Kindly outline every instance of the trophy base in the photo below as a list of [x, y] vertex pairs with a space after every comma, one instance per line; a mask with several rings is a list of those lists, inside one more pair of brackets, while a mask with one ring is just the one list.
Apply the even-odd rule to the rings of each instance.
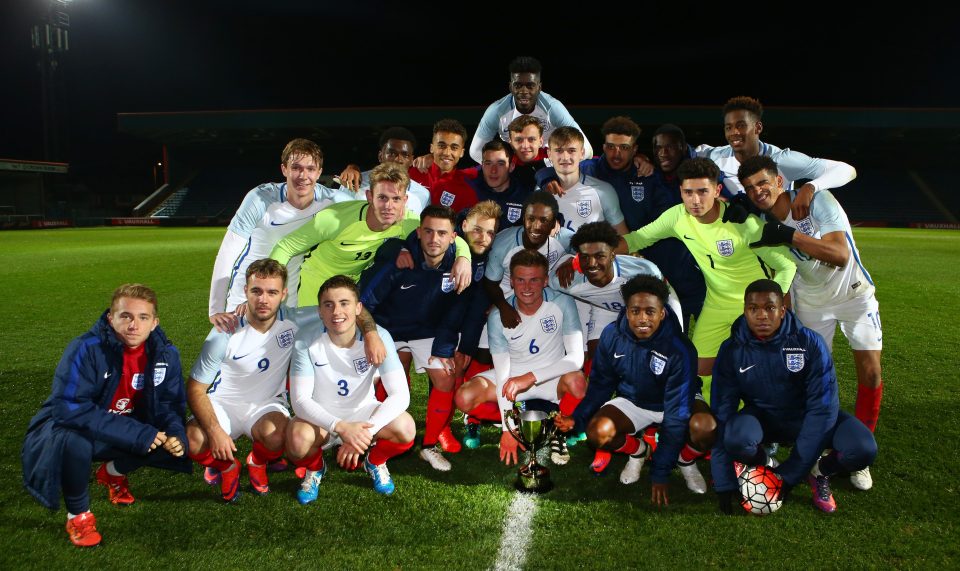
[[546, 493], [553, 489], [553, 483], [550, 478], [548, 469], [542, 465], [536, 464], [520, 467], [515, 485], [515, 488], [519, 491], [524, 493], [539, 494]]

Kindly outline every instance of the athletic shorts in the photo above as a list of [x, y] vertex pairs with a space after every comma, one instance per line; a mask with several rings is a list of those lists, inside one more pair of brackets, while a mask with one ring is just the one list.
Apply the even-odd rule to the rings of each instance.
[[853, 350], [882, 350], [882, 331], [879, 313], [879, 305], [875, 295], [859, 296], [835, 305], [824, 307], [806, 307], [801, 303], [795, 303], [796, 308], [795, 313], [804, 326], [817, 332], [824, 338], [828, 348], [831, 352], [837, 322]]
[[[560, 376], [537, 385], [533, 386], [525, 392], [519, 394], [517, 400], [521, 402], [534, 399], [540, 399], [550, 401], [555, 403], [559, 402], [558, 393], [558, 388]], [[475, 377], [482, 377], [493, 383], [496, 387], [496, 375], [494, 369], [489, 369], [476, 374]]]
[[[705, 303], [700, 315], [693, 329], [691, 339], [696, 349], [699, 358], [715, 358], [722, 343], [729, 338], [732, 324], [743, 312], [743, 306], [735, 306], [728, 308], [718, 308]], [[707, 387], [703, 390], [707, 395]]]
[[230, 401], [222, 401], [211, 395], [209, 399], [216, 415], [218, 421], [223, 430], [233, 439], [244, 435], [252, 439], [252, 428], [261, 417], [272, 412], [278, 412], [289, 418], [290, 414], [285, 401], [280, 397], [265, 403], [241, 403]]
[[424, 373], [426, 369], [442, 369], [443, 367], [439, 360], [430, 361], [432, 353], [433, 338], [408, 341], [395, 340], [396, 348], [398, 352], [407, 352], [412, 354], [416, 373]]
[[[366, 421], [370, 419], [376, 410], [382, 403], [373, 399], [364, 402], [361, 406], [346, 411], [336, 410], [331, 410], [330, 412], [344, 421], [351, 422]], [[327, 442], [322, 446], [322, 450], [327, 450], [343, 443], [339, 436], [334, 438], [329, 438]]]
[[633, 432], [636, 433], [652, 424], [660, 424], [663, 419], [663, 411], [653, 411], [641, 408], [636, 405], [627, 399], [622, 397], [616, 397], [602, 406], [611, 406], [617, 409], [625, 415], [631, 422], [634, 428]]

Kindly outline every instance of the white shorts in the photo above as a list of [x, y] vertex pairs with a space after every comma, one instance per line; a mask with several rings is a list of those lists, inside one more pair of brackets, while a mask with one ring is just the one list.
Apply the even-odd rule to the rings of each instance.
[[[559, 402], [559, 397], [557, 396], [560, 377], [556, 377], [541, 384], [533, 386], [525, 392], [519, 394], [517, 400], [522, 402], [533, 399], [538, 399], [547, 400], [555, 403]], [[496, 378], [495, 369], [489, 369], [476, 374], [474, 377], [482, 377], [486, 379], [496, 386]]]
[[616, 397], [602, 406], [613, 406], [622, 412], [632, 423], [634, 427], [634, 433], [638, 432], [643, 429], [652, 424], [658, 424], [662, 422], [664, 413], [640, 408], [629, 400], [622, 397]]
[[252, 439], [252, 428], [260, 418], [269, 413], [278, 412], [289, 418], [290, 414], [285, 402], [281, 397], [266, 403], [242, 403], [227, 401], [222, 401], [211, 396], [210, 401], [220, 425], [232, 440], [244, 435]]
[[486, 323], [484, 323], [478, 342], [478, 349], [489, 349], [489, 344], [487, 331], [487, 327]]
[[835, 305], [824, 307], [805, 307], [799, 299], [795, 304], [795, 314], [804, 325], [820, 334], [826, 342], [828, 349], [832, 351], [833, 338], [838, 321], [841, 329], [853, 350], [882, 350], [882, 330], [879, 313], [879, 305], [875, 295], [869, 296], [859, 296]]
[[432, 355], [433, 338], [408, 341], [395, 340], [396, 348], [398, 352], [407, 352], [412, 354], [416, 373], [424, 373], [426, 369], [443, 369], [442, 364], [437, 359], [430, 363], [430, 358]]

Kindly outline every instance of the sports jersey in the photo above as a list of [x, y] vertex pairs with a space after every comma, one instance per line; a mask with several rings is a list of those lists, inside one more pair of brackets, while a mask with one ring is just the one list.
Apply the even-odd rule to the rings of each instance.
[[[510, 138], [508, 127], [512, 121], [523, 114], [516, 109], [514, 98], [511, 93], [489, 105], [485, 111], [471, 142], [469, 155], [478, 163], [482, 162], [482, 149], [484, 145], [498, 135], [504, 142], [509, 142]], [[564, 105], [560, 101], [541, 90], [535, 108], [529, 115], [536, 117], [541, 123], [543, 131], [543, 140], [548, 141], [551, 134], [555, 128], [566, 126], [573, 127], [584, 133]], [[585, 136], [584, 143], [585, 156], [592, 156], [594, 150]]]
[[466, 181], [476, 192], [478, 202], [489, 200], [496, 202], [501, 207], [501, 215], [498, 227], [502, 230], [518, 224], [522, 224], [523, 204], [534, 188], [524, 184], [511, 173], [508, 187], [502, 191], [496, 191], [489, 186], [483, 177], [481, 172], [475, 177], [466, 179]]
[[127, 415], [133, 413], [140, 404], [142, 394], [144, 386], [147, 356], [145, 344], [133, 349], [124, 346], [122, 370], [120, 382], [117, 387], [108, 407], [108, 411], [115, 414]]
[[467, 176], [462, 169], [454, 169], [446, 173], [442, 172], [436, 164], [431, 164], [429, 170], [425, 173], [414, 167], [410, 167], [408, 172], [411, 180], [418, 182], [428, 189], [430, 194], [430, 204], [438, 204], [452, 208], [456, 212], [472, 207], [478, 202], [476, 192], [467, 182]]
[[565, 191], [564, 195], [556, 197], [561, 214], [563, 214], [565, 227], [574, 233], [582, 225], [590, 222], [605, 221], [614, 226], [624, 221], [624, 216], [620, 209], [616, 192], [610, 184], [585, 174], [581, 173], [580, 180], [571, 188]]
[[[816, 191], [840, 187], [856, 178], [856, 170], [850, 165], [842, 162], [819, 158], [815, 158], [788, 148], [784, 149], [759, 141], [759, 155], [771, 157], [777, 164], [778, 170], [784, 181], [784, 188], [792, 188], [794, 181], [809, 178]], [[712, 147], [708, 145], [700, 145], [695, 149], [697, 156], [709, 158], [720, 168], [723, 187], [722, 195], [727, 198], [745, 191], [736, 174], [740, 165], [731, 146]]]
[[[837, 267], [808, 255], [795, 248], [789, 249], [797, 266], [797, 278], [793, 283], [793, 299], [802, 300], [805, 306], [822, 307], [836, 305], [852, 298], [874, 295], [875, 290], [874, 283], [862, 263], [852, 235], [852, 229], [845, 213], [835, 197], [828, 191], [824, 190], [817, 193], [811, 203], [809, 216], [799, 221], [794, 220], [790, 211], [782, 224], [795, 228], [802, 233], [818, 239], [831, 232], [843, 232], [850, 252], [847, 264], [843, 267]], [[789, 191], [792, 200], [796, 195], [796, 191]], [[774, 218], [769, 214], [764, 214], [765, 219]]]
[[370, 366], [365, 355], [363, 337], [358, 329], [356, 340], [350, 347], [342, 348], [332, 343], [321, 321], [304, 327], [298, 333], [291, 363], [290, 374], [291, 401], [296, 415], [330, 432], [340, 419], [376, 400], [374, 392], [374, 378], [379, 375], [387, 389], [388, 397], [373, 414], [369, 420], [374, 426], [368, 430], [373, 435], [407, 409], [409, 402], [409, 393], [393, 339], [387, 331], [378, 326], [378, 333], [386, 350], [386, 358], [379, 367]]
[[[421, 213], [424, 208], [430, 204], [430, 194], [428, 189], [419, 183], [411, 179], [407, 191], [407, 201], [406, 208], [418, 215]], [[369, 177], [372, 170], [361, 172], [361, 180], [360, 187], [355, 195], [351, 194], [353, 200], [365, 200], [365, 192], [370, 188]], [[346, 193], [348, 190], [343, 189]]]
[[709, 224], [703, 224], [687, 212], [683, 204], [676, 205], [662, 214], [656, 221], [636, 231], [627, 234], [624, 238], [631, 252], [644, 248], [663, 238], [672, 237], [680, 239], [689, 250], [702, 270], [707, 288], [704, 305], [734, 309], [742, 307], [744, 288], [755, 280], [767, 278], [767, 267], [776, 271], [774, 280], [787, 292], [796, 271], [796, 265], [789, 259], [785, 247], [750, 249], [749, 243], [759, 240], [763, 224], [759, 218], [751, 214], [744, 224], [722, 223], [722, 214], [727, 207], [726, 203], [718, 201], [721, 210], [716, 220]]
[[190, 372], [191, 378], [210, 386], [207, 392], [210, 397], [223, 401], [254, 404], [267, 402], [285, 391], [288, 367], [296, 333], [302, 323], [319, 320], [318, 314], [312, 307], [301, 310], [280, 310], [273, 325], [263, 334], [242, 317], [234, 333], [218, 332], [216, 328], [211, 329]]
[[[499, 281], [506, 298], [513, 294], [509, 269], [511, 257], [517, 252], [524, 249], [523, 240], [524, 228], [520, 226], [506, 229], [498, 233], [491, 247], [485, 271], [485, 278], [495, 282]], [[560, 233], [555, 237], [551, 237], [537, 250], [547, 258], [550, 273], [552, 272], [562, 256], [570, 251], [569, 246], [573, 233], [565, 228], [561, 228]]]
[[[254, 261], [269, 257], [271, 250], [280, 239], [307, 223], [316, 213], [334, 203], [353, 200], [352, 195], [340, 190], [332, 190], [319, 184], [315, 185], [313, 201], [303, 210], [293, 207], [287, 199], [287, 183], [265, 183], [248, 192], [228, 227], [228, 232], [218, 253], [212, 278], [209, 302], [209, 315], [232, 310], [246, 301], [244, 290], [246, 269]], [[303, 258], [301, 254], [287, 260], [288, 283], [297, 284]], [[289, 307], [296, 307], [298, 299], [296, 287], [291, 287], [285, 303]]]

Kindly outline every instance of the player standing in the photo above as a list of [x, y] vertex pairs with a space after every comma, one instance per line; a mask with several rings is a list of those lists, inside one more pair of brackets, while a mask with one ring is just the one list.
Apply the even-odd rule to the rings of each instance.
[[[415, 155], [416, 139], [412, 132], [403, 127], [391, 127], [384, 131], [379, 140], [378, 160], [380, 165], [386, 162], [393, 162], [400, 165], [405, 169], [409, 169], [413, 162]], [[338, 175], [342, 185], [353, 192], [358, 193], [353, 199], [364, 200], [366, 190], [370, 187], [370, 170], [361, 172], [357, 165], [350, 164]], [[407, 209], [418, 215], [430, 202], [429, 190], [415, 181], [411, 180], [407, 191], [408, 199], [406, 205]]]

